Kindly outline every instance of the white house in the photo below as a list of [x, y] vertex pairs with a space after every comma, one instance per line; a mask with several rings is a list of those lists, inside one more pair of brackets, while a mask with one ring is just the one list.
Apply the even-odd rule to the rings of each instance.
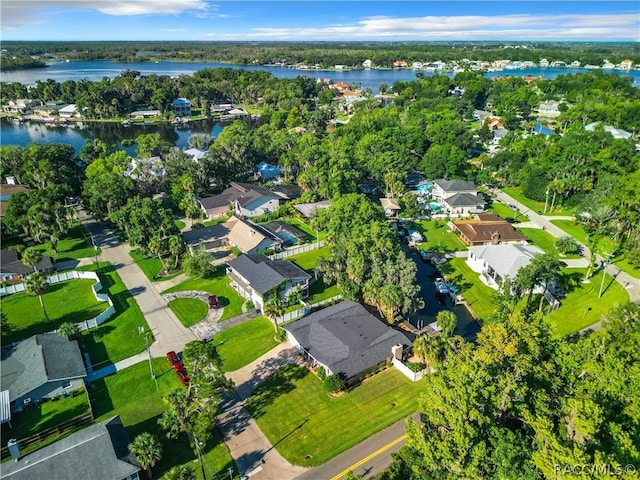
[[63, 118], [71, 118], [80, 114], [77, 110], [76, 104], [69, 104], [58, 111], [59, 116]]
[[473, 271], [480, 274], [481, 281], [492, 288], [498, 290], [506, 278], [515, 278], [519, 270], [530, 263], [535, 256], [545, 253], [540, 248], [532, 245], [510, 244], [498, 244], [494, 245], [473, 246], [469, 248], [466, 262]]
[[483, 211], [486, 203], [483, 197], [477, 190], [473, 182], [460, 180], [451, 180], [439, 179], [434, 181], [433, 185], [430, 190], [431, 195], [442, 207], [448, 213], [458, 215], [466, 215]]

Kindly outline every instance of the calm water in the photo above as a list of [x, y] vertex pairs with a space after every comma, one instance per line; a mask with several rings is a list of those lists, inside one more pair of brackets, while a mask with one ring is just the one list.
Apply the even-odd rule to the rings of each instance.
[[63, 143], [72, 145], [78, 153], [85, 142], [95, 139], [100, 139], [108, 144], [115, 144], [124, 149], [130, 154], [134, 156], [136, 145], [125, 148], [121, 146], [122, 140], [133, 140], [139, 135], [147, 133], [158, 133], [163, 139], [180, 148], [188, 148], [189, 137], [193, 134], [209, 134], [215, 138], [222, 130], [222, 124], [209, 120], [192, 122], [188, 129], [177, 128], [167, 123], [150, 125], [131, 125], [126, 127], [116, 123], [94, 123], [74, 124], [70, 126], [58, 126], [36, 122], [18, 124], [4, 117], [0, 122], [0, 143], [4, 145], [12, 144], [24, 146], [31, 142], [46, 144], [53, 143]]
[[[2, 74], [2, 81], [7, 82], [33, 83], [50, 78], [58, 81], [86, 79], [97, 82], [104, 77], [112, 78], [118, 75], [124, 70], [129, 69], [140, 71], [143, 76], [153, 74], [175, 76], [186, 74], [191, 76], [195, 71], [207, 68], [230, 68], [252, 70], [264, 70], [270, 72], [277, 78], [293, 78], [304, 75], [316, 78], [321, 77], [343, 82], [360, 84], [364, 88], [371, 88], [376, 94], [381, 83], [385, 83], [390, 86], [397, 81], [414, 80], [416, 72], [412, 70], [377, 70], [327, 71], [301, 70], [272, 66], [243, 66], [221, 63], [193, 62], [127, 63], [103, 61], [88, 61], [84, 62], [62, 62], [52, 63], [46, 68], [7, 72]], [[582, 73], [590, 71], [583, 69], [549, 68], [533, 68], [520, 70], [509, 70], [486, 73], [487, 78], [508, 75], [518, 76], [533, 75], [552, 79], [561, 74]], [[615, 72], [620, 75], [634, 77], [634, 84], [640, 86], [640, 70]], [[423, 72], [427, 77], [436, 73]], [[448, 73], [450, 77], [454, 73]]]
[[[59, 82], [84, 79], [98, 81], [105, 77], [112, 78], [120, 74], [123, 70], [130, 69], [140, 71], [142, 75], [156, 74], [173, 76], [193, 74], [196, 70], [224, 67], [251, 70], [266, 70], [278, 78], [294, 78], [301, 75], [312, 77], [329, 78], [336, 82], [355, 83], [376, 93], [383, 82], [390, 86], [397, 81], [408, 81], [416, 79], [416, 72], [412, 70], [393, 70], [309, 71], [271, 66], [241, 66], [229, 64], [200, 62], [196, 63], [188, 62], [129, 63], [102, 61], [88, 61], [86, 62], [60, 62], [52, 63], [47, 68], [16, 71], [3, 73], [1, 78], [2, 82], [17, 82], [28, 84], [51, 78]], [[159, 133], [164, 139], [181, 148], [187, 147], [190, 135], [194, 133], [208, 133], [215, 137], [223, 129], [219, 124], [209, 121], [196, 122], [187, 129], [178, 129], [168, 124], [124, 127], [117, 124], [88, 124], [72, 127], [59, 127], [35, 123], [19, 125], [3, 119], [0, 125], [0, 144], [15, 144], [23, 146], [30, 142], [51, 143], [56, 142], [72, 144], [77, 152], [88, 139], [99, 138], [106, 142], [120, 145], [122, 140], [132, 139], [143, 133]], [[551, 79], [562, 74], [589, 72], [585, 69], [539, 68], [486, 73], [487, 78], [508, 75], [518, 76], [533, 75]], [[624, 72], [618, 71], [617, 74], [634, 77], [634, 85], [640, 86], [640, 70]], [[127, 151], [132, 154], [136, 147], [128, 147]], [[427, 76], [432, 76], [436, 73], [422, 72]], [[446, 75], [453, 76], [453, 72]]]

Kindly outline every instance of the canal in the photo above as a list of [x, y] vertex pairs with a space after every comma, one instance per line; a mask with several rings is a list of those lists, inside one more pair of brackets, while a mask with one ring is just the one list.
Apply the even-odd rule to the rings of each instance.
[[446, 310], [454, 312], [457, 317], [457, 325], [453, 335], [460, 335], [468, 341], [475, 341], [477, 335], [480, 330], [480, 326], [471, 314], [466, 306], [462, 305], [454, 306], [448, 297], [442, 301], [442, 296], [438, 296], [434, 282], [434, 279], [441, 276], [437, 269], [428, 262], [424, 262], [417, 252], [408, 252], [409, 257], [414, 261], [417, 266], [417, 280], [421, 288], [420, 294], [424, 301], [425, 307], [419, 310], [408, 318], [409, 323], [418, 329], [424, 328], [427, 325], [435, 321], [437, 314], [441, 311]]

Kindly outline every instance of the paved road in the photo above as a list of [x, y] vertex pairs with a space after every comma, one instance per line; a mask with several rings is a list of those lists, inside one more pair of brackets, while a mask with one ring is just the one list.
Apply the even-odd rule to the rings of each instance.
[[[546, 230], [553, 236], [557, 238], [562, 237], [568, 234], [552, 223], [550, 220], [564, 219], [566, 217], [546, 217], [533, 211], [510, 196], [496, 188], [494, 191], [498, 200], [518, 207], [520, 213], [528, 217], [529, 221]], [[613, 264], [606, 266], [606, 272], [614, 278], [627, 292], [631, 301], [636, 303], [640, 302], [640, 280], [627, 274]], [[588, 260], [590, 257], [590, 252], [587, 246], [579, 242], [586, 260], [586, 266], [588, 266]], [[596, 260], [599, 263], [605, 260], [602, 256], [596, 254]]]
[[[167, 306], [161, 295], [131, 258], [126, 249], [115, 236], [109, 230], [105, 224], [97, 222], [92, 216], [88, 216], [84, 211], [79, 211], [79, 218], [93, 238], [96, 245], [102, 249], [98, 260], [110, 262], [119, 274], [124, 284], [133, 296], [140, 308], [150, 328], [155, 340], [151, 346], [151, 353], [153, 357], [163, 357], [169, 350], [182, 351], [185, 344], [196, 339], [195, 334], [181, 324], [175, 315]], [[133, 336], [138, 332], [132, 332]]]
[[234, 381], [236, 389], [232, 398], [225, 398], [220, 407], [221, 412], [218, 416], [218, 426], [223, 433], [224, 440], [227, 445], [241, 475], [248, 475], [253, 480], [290, 480], [306, 471], [303, 467], [295, 466], [286, 461], [273, 446], [244, 407], [244, 402], [254, 389], [281, 366], [297, 362], [297, 351], [287, 343], [282, 343], [252, 363], [234, 372], [229, 372], [225, 375]]
[[[406, 419], [403, 419], [369, 438], [322, 465], [312, 469], [297, 477], [296, 480], [339, 480], [350, 470], [356, 475], [363, 475], [365, 479], [373, 478], [391, 465], [391, 453], [398, 451], [406, 442], [405, 431]], [[417, 413], [412, 416], [416, 421], [420, 418]]]

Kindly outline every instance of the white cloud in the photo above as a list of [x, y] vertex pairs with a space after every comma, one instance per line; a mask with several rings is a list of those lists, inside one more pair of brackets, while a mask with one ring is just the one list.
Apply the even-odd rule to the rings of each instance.
[[96, 10], [105, 14], [119, 16], [126, 16], [152, 14], [179, 14], [185, 12], [205, 13], [211, 9], [215, 9], [219, 6], [210, 4], [203, 0], [1, 0], [1, 24], [3, 29], [13, 29], [26, 25], [46, 22], [42, 15], [43, 10], [52, 8], [69, 9]]
[[354, 23], [329, 25], [320, 27], [272, 28], [254, 28], [248, 36], [254, 38], [287, 39], [369, 39], [394, 37], [424, 39], [513, 39], [541, 40], [550, 39], [611, 39], [640, 40], [640, 21], [637, 14], [601, 15], [521, 15], [473, 16], [446, 16], [400, 17], [379, 16], [367, 17]]

